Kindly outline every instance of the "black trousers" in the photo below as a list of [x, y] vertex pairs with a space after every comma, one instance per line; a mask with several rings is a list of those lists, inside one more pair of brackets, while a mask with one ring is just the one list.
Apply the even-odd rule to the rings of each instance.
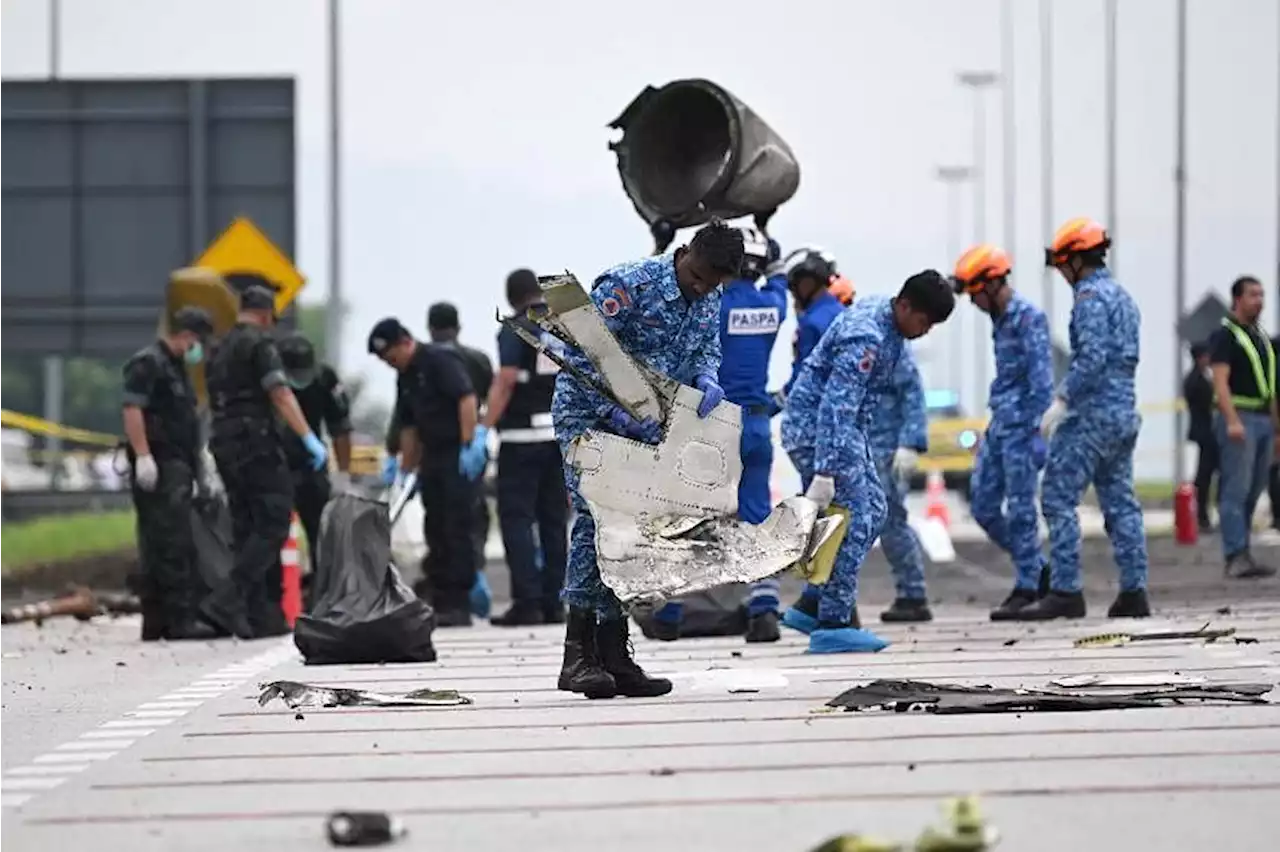
[[[1195, 485], [1197, 502], [1198, 520], [1203, 524], [1207, 525], [1209, 521], [1210, 491], [1214, 476], [1219, 466], [1219, 448], [1215, 439], [1197, 443], [1198, 449], [1197, 465], [1195, 477]], [[1275, 493], [1275, 477], [1273, 476], [1271, 494]], [[1273, 509], [1274, 513], [1280, 509]]]
[[429, 551], [427, 576], [434, 608], [445, 611], [469, 611], [469, 594], [476, 578], [477, 563], [473, 531], [475, 524], [475, 485], [460, 473], [458, 463], [459, 446], [424, 448], [424, 459], [420, 471], [420, 492], [425, 514], [424, 533]]
[[309, 559], [312, 575], [317, 572], [321, 515], [331, 495], [331, 485], [327, 472], [296, 468], [291, 471], [293, 486], [293, 508], [297, 513], [307, 539]]
[[292, 478], [282, 453], [277, 447], [221, 443], [215, 443], [212, 448], [227, 493], [233, 528], [235, 563], [232, 574], [233, 591], [220, 590], [216, 600], [223, 611], [236, 604], [245, 613], [255, 634], [265, 635], [280, 632], [283, 618], [280, 608], [280, 552], [288, 536], [293, 502]]
[[[511, 574], [512, 597], [516, 605], [549, 609], [558, 607], [560, 591], [563, 585], [567, 555], [567, 495], [559, 446], [554, 442], [523, 444], [504, 443], [500, 446], [498, 465], [498, 513], [506, 558]], [[539, 543], [542, 550], [544, 565], [540, 572], [537, 561]]]
[[483, 477], [472, 483], [473, 494], [472, 539], [474, 554], [474, 564], [477, 571], [483, 570], [486, 562], [485, 552], [491, 523], [489, 508], [485, 493]]
[[140, 595], [147, 632], [193, 618], [201, 589], [196, 566], [196, 554], [192, 530], [192, 496], [194, 477], [192, 465], [182, 460], [159, 460], [158, 464], [159, 476], [156, 489], [148, 493], [134, 485], [132, 495], [136, 515], [138, 544], [142, 581]]

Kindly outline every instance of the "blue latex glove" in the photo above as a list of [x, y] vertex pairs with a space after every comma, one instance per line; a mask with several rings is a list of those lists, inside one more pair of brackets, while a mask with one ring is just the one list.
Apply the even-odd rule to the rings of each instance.
[[313, 470], [318, 471], [325, 467], [328, 457], [328, 452], [323, 442], [313, 433], [309, 432], [302, 440], [305, 448], [310, 455], [312, 461], [311, 466]]
[[646, 418], [641, 421], [637, 421], [622, 408], [615, 405], [610, 410], [608, 419], [610, 424], [616, 432], [630, 438], [648, 443], [655, 444], [661, 440], [661, 430], [657, 421], [651, 418]]
[[399, 474], [400, 470], [399, 460], [396, 456], [390, 455], [383, 462], [381, 474], [381, 480], [383, 484], [388, 487], [394, 484]]
[[1038, 430], [1032, 438], [1031, 445], [1031, 452], [1034, 465], [1038, 469], [1043, 468], [1047, 460], [1047, 445]]
[[477, 571], [475, 581], [469, 595], [469, 603], [472, 614], [479, 618], [488, 618], [491, 612], [492, 600], [491, 590], [484, 571]]
[[477, 425], [472, 441], [461, 449], [459, 456], [459, 472], [468, 479], [473, 481], [482, 476], [487, 462], [487, 444], [488, 428]]
[[698, 407], [697, 413], [700, 418], [706, 418], [711, 412], [724, 398], [724, 391], [715, 377], [705, 374], [698, 377], [695, 381], [695, 387], [703, 392], [703, 397]]

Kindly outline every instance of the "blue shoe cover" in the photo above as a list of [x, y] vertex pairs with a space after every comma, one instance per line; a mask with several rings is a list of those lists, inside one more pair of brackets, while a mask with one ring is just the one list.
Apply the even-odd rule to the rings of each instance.
[[665, 604], [655, 612], [653, 616], [654, 620], [672, 624], [679, 624], [682, 618], [682, 602], [678, 601], [670, 601]]
[[476, 579], [469, 595], [469, 604], [473, 615], [479, 618], [489, 618], [492, 602], [491, 590], [484, 571], [476, 572]]
[[867, 630], [848, 627], [815, 629], [810, 635], [808, 652], [812, 654], [857, 653], [872, 653], [880, 651], [889, 646], [888, 641]]
[[782, 625], [807, 635], [816, 629], [818, 624], [817, 618], [807, 614], [793, 606], [788, 608], [784, 613], [782, 619]]

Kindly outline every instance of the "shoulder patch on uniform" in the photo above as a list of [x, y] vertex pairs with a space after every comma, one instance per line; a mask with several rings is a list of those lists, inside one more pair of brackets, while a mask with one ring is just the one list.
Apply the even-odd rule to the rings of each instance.
[[621, 305], [618, 299], [611, 296], [604, 299], [601, 305], [601, 312], [607, 317], [614, 317], [621, 311]]
[[866, 373], [870, 372], [876, 364], [877, 356], [877, 349], [873, 346], [867, 346], [864, 350], [858, 365], [859, 371]]
[[623, 306], [631, 306], [631, 299], [630, 295], [624, 287], [618, 286], [613, 288], [611, 292]]

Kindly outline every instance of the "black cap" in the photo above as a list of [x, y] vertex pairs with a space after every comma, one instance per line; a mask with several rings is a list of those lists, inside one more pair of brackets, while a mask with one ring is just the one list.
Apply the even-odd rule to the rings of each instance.
[[193, 332], [203, 339], [213, 334], [213, 326], [211, 318], [208, 312], [201, 308], [193, 306], [188, 306], [180, 309], [173, 314], [170, 325], [173, 332]]
[[541, 289], [536, 275], [531, 269], [521, 268], [510, 273], [506, 282], [506, 295], [509, 303], [514, 307], [533, 298], [541, 297]]
[[271, 289], [260, 285], [249, 285], [240, 294], [240, 310], [273, 310], [275, 305], [275, 294]]
[[368, 340], [368, 352], [380, 356], [387, 348], [404, 339], [412, 336], [408, 330], [395, 317], [388, 317], [379, 321], [371, 331]]
[[283, 337], [280, 341], [277, 348], [286, 369], [293, 370], [302, 370], [314, 368], [316, 359], [315, 351], [311, 342], [302, 333], [294, 332]]
[[439, 302], [430, 306], [427, 315], [427, 324], [429, 329], [443, 330], [460, 328], [457, 309], [453, 304], [445, 302]]

